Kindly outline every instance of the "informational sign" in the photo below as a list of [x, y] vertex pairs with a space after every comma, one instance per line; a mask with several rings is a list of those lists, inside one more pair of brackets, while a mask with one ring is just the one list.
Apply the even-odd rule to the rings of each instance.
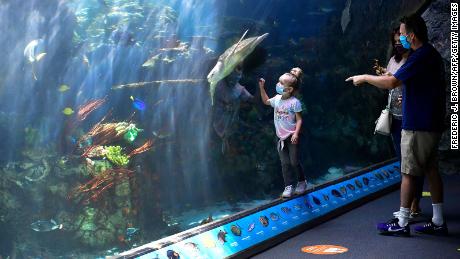
[[[208, 259], [225, 258], [240, 253], [294, 228], [318, 218], [346, 205], [400, 182], [399, 162], [395, 162], [348, 179], [320, 188], [308, 193], [280, 203], [276, 203], [272, 206], [261, 210], [256, 209], [253, 213], [223, 224], [202, 232], [192, 230], [194, 234], [182, 240], [175, 239], [168, 245], [161, 245], [165, 240], [151, 243], [138, 248], [140, 250], [152, 251], [138, 256], [129, 256], [130, 251], [122, 253], [120, 258], [137, 258], [146, 259], [159, 258], [163, 259], [178, 258], [195, 258]], [[306, 247], [301, 250], [305, 252], [339, 253], [347, 252], [346, 248], [338, 246], [323, 246]], [[131, 250], [131, 254], [136, 253]]]

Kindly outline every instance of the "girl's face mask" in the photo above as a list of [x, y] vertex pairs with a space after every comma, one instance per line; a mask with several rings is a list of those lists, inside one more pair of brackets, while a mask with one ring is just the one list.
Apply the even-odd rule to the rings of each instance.
[[278, 82], [276, 85], [276, 92], [281, 95], [283, 95], [284, 91], [284, 86], [280, 83]]

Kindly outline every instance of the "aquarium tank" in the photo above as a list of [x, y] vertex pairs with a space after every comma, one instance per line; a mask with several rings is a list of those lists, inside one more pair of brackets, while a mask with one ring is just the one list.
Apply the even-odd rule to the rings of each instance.
[[300, 136], [300, 159], [309, 187], [330, 181], [365, 167], [395, 157], [390, 137], [374, 134], [375, 122], [386, 103], [387, 92], [369, 87], [355, 87], [344, 79], [359, 73], [374, 73], [375, 58], [384, 67], [389, 59], [390, 32], [401, 16], [416, 10], [426, 1], [303, 0], [23, 0], [0, 0], [0, 7], [0, 137], [0, 258], [98, 258], [115, 254], [266, 203], [279, 197], [284, 188], [273, 117], [273, 108], [263, 103], [258, 82], [263, 77], [268, 97], [275, 97], [278, 78], [296, 66], [304, 71], [297, 97], [302, 107], [302, 128]]

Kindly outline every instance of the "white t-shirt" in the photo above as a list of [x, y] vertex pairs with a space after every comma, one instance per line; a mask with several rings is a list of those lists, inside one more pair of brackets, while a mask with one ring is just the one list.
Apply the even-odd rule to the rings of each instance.
[[294, 133], [296, 128], [296, 120], [295, 113], [302, 111], [301, 103], [296, 97], [291, 97], [285, 100], [281, 100], [282, 95], [277, 95], [269, 100], [270, 104], [274, 109], [274, 122], [277, 136], [282, 140], [284, 140]]

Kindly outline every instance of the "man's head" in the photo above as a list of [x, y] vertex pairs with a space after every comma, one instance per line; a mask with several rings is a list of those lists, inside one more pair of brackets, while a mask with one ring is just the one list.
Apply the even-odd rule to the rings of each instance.
[[400, 21], [401, 22], [400, 26], [400, 30], [401, 42], [405, 48], [409, 48], [416, 49], [418, 45], [424, 44], [424, 43], [428, 42], [428, 34], [426, 24], [424, 20], [417, 14], [414, 14], [407, 17], [403, 17]]

